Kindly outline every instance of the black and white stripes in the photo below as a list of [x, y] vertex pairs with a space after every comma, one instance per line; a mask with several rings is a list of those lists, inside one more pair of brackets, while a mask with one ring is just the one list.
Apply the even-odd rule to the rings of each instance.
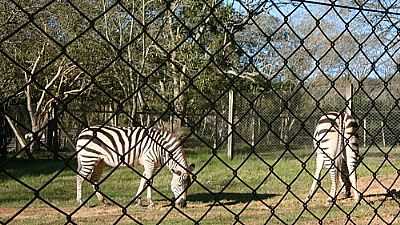
[[316, 151], [316, 169], [313, 182], [308, 197], [309, 200], [314, 194], [317, 188], [317, 184], [320, 177], [322, 168], [325, 166], [329, 171], [331, 179], [331, 188], [328, 200], [329, 203], [336, 195], [337, 181], [340, 180], [341, 186], [339, 190], [343, 189], [346, 193], [346, 197], [350, 195], [350, 189], [353, 189], [353, 198], [357, 201], [359, 201], [360, 197], [357, 187], [356, 167], [358, 162], [359, 152], [358, 124], [355, 118], [351, 114], [345, 113], [330, 112], [320, 118], [316, 127], [314, 134], [314, 148]]
[[[81, 195], [81, 187], [84, 177], [91, 180], [95, 184], [99, 181], [104, 165], [113, 167], [130, 165], [132, 167], [138, 164], [144, 165], [144, 172], [136, 195], [138, 203], [140, 204], [140, 195], [144, 189], [146, 182], [151, 180], [155, 168], [165, 164], [169, 168], [173, 175], [171, 183], [171, 189], [173, 192], [177, 203], [181, 206], [186, 206], [186, 191], [190, 181], [190, 177], [189, 173], [193, 168], [193, 166], [188, 166], [180, 142], [172, 133], [153, 128], [148, 128], [136, 127], [128, 128], [105, 126], [95, 126], [83, 130], [78, 137], [76, 148], [78, 161], [77, 190], [77, 201], [82, 204]], [[151, 199], [151, 187], [147, 188], [147, 196], [150, 206], [154, 205]], [[104, 201], [103, 196], [98, 192], [95, 193], [100, 201]]]

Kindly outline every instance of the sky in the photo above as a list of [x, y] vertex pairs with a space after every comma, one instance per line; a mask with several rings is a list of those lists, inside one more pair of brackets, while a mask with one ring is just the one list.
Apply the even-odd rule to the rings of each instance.
[[[291, 26], [296, 33], [301, 37], [307, 35], [306, 33], [302, 34], [298, 28], [304, 27], [304, 23], [312, 23], [308, 31], [321, 35], [321, 39], [326, 39], [328, 38], [336, 44], [335, 49], [341, 54], [340, 49], [347, 50], [342, 47], [337, 39], [344, 35], [351, 36], [350, 40], [356, 47], [361, 43], [362, 47], [356, 48], [345, 60], [349, 60], [350, 69], [361, 69], [359, 60], [363, 60], [371, 70], [364, 70], [368, 72], [368, 76], [375, 77], [379, 76], [384, 77], [395, 74], [396, 59], [400, 58], [399, 49], [398, 33], [400, 29], [395, 23], [400, 21], [400, 3], [393, 1], [383, 1], [372, 6], [372, 1], [368, 1], [361, 11], [360, 7], [350, 0], [334, 2], [338, 6], [332, 7], [331, 1], [318, 0], [313, 1], [288, 1], [269, 0], [267, 4], [269, 9], [268, 14], [276, 18], [283, 24], [286, 16], [288, 20], [287, 24]], [[241, 4], [236, 0], [227, 0], [227, 4], [232, 4], [237, 11], [242, 12], [246, 12]], [[324, 24], [314, 31], [311, 29], [317, 26], [317, 22]], [[333, 74], [341, 72], [339, 68], [336, 72], [333, 68], [330, 72]], [[327, 37], [324, 37], [321, 33], [322, 30]], [[265, 1], [257, 1], [258, 4]]]

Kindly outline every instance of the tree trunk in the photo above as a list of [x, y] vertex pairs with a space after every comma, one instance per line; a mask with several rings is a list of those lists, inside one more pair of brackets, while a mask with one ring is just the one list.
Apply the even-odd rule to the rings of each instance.
[[285, 122], [287, 121], [285, 121], [286, 119], [284, 115], [282, 115], [280, 116], [281, 120], [280, 133], [279, 141], [281, 145], [285, 143], [283, 143], [284, 136]]
[[39, 133], [40, 127], [39, 122], [37, 118], [38, 117], [35, 117], [31, 119], [32, 129], [32, 139], [29, 147], [31, 155], [33, 152], [38, 150], [40, 147], [40, 139], [41, 135]]
[[70, 136], [64, 127], [63, 127], [61, 123], [58, 123], [58, 126], [62, 134], [66, 140], [66, 142], [67, 142], [74, 148], [75, 148], [75, 144], [72, 139], [71, 134]]
[[289, 134], [291, 130], [293, 127], [295, 120], [294, 118], [290, 119], [288, 116], [286, 119], [287, 120], [286, 122], [286, 126], [284, 140], [287, 144], [289, 138]]
[[27, 146], [26, 140], [22, 133], [20, 132], [11, 119], [11, 118], [6, 115], [5, 116], [5, 117], [9, 125], [15, 136], [17, 141], [21, 147], [22, 149], [23, 147], [24, 149], [25, 147], [25, 152], [29, 159], [33, 159], [33, 156], [27, 147], [26, 149], [26, 144]]
[[180, 90], [181, 85], [181, 81], [180, 77], [177, 76], [178, 74], [174, 65], [172, 66], [174, 73], [173, 81], [174, 85], [174, 91], [173, 89], [175, 99], [174, 104], [174, 112], [172, 113], [179, 115], [179, 118], [178, 116], [174, 116], [174, 124], [176, 128], [180, 128], [182, 124], [182, 122], [180, 118], [181, 117], [183, 116], [183, 109], [182, 98], [183, 100]]

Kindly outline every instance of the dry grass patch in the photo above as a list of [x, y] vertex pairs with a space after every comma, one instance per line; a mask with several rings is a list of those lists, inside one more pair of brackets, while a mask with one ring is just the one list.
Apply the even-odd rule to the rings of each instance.
[[[305, 210], [302, 203], [291, 194], [274, 196], [265, 200], [235, 203], [225, 200], [220, 200], [224, 205], [212, 202], [207, 203], [195, 202], [189, 202], [188, 207], [180, 211], [168, 205], [168, 201], [157, 201], [155, 208], [151, 209], [133, 206], [129, 207], [127, 213], [136, 220], [145, 224], [154, 224], [160, 222], [167, 224], [192, 224], [196, 221], [201, 220], [202, 224], [228, 224], [236, 221], [234, 213], [239, 215], [239, 221], [246, 224], [262, 224], [267, 221], [271, 224], [279, 224], [296, 222], [298, 224], [318, 224], [319, 219], [324, 217], [323, 222], [327, 224], [345, 224], [348, 220], [346, 213], [353, 210], [354, 204], [351, 199], [339, 200], [338, 205], [333, 207], [325, 205], [325, 196], [319, 192], [307, 207], [312, 213]], [[359, 186], [365, 197], [362, 203], [355, 208], [350, 217], [350, 221], [359, 224], [368, 224], [399, 223], [399, 219], [395, 218], [398, 212], [398, 203], [392, 197], [387, 195], [387, 188], [400, 190], [400, 182], [394, 174], [386, 176], [379, 176], [379, 182], [368, 177], [360, 177]], [[123, 215], [122, 209], [116, 206], [99, 206], [89, 208], [84, 206], [71, 216], [74, 222], [80, 224], [111, 224], [117, 221], [121, 224], [130, 224], [134, 222], [128, 217]], [[66, 216], [52, 208], [48, 207], [35, 205], [24, 210], [12, 220], [11, 224], [63, 224], [67, 221]], [[4, 208], [0, 209], [2, 220], [13, 217], [21, 208]], [[74, 207], [62, 207], [60, 210], [70, 214], [77, 209]], [[379, 216], [375, 216], [374, 207], [376, 207]], [[274, 215], [272, 215], [270, 207], [274, 207]]]

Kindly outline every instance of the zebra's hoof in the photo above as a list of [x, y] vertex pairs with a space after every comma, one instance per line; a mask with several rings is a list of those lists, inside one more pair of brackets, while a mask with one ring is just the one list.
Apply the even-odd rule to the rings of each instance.
[[135, 201], [135, 206], [139, 207], [143, 207], [143, 204], [141, 200], [139, 199]]
[[343, 196], [346, 200], [346, 198], [350, 198], [351, 197], [351, 193], [346, 191], [346, 192], [343, 193]]
[[113, 203], [107, 200], [103, 200], [103, 202], [102, 200], [103, 206], [112, 206], [113, 204]]
[[326, 201], [326, 205], [329, 206], [333, 204], [335, 203], [333, 202], [337, 201], [332, 198], [328, 198]]
[[360, 204], [361, 202], [361, 198], [359, 195], [353, 198], [355, 204]]

